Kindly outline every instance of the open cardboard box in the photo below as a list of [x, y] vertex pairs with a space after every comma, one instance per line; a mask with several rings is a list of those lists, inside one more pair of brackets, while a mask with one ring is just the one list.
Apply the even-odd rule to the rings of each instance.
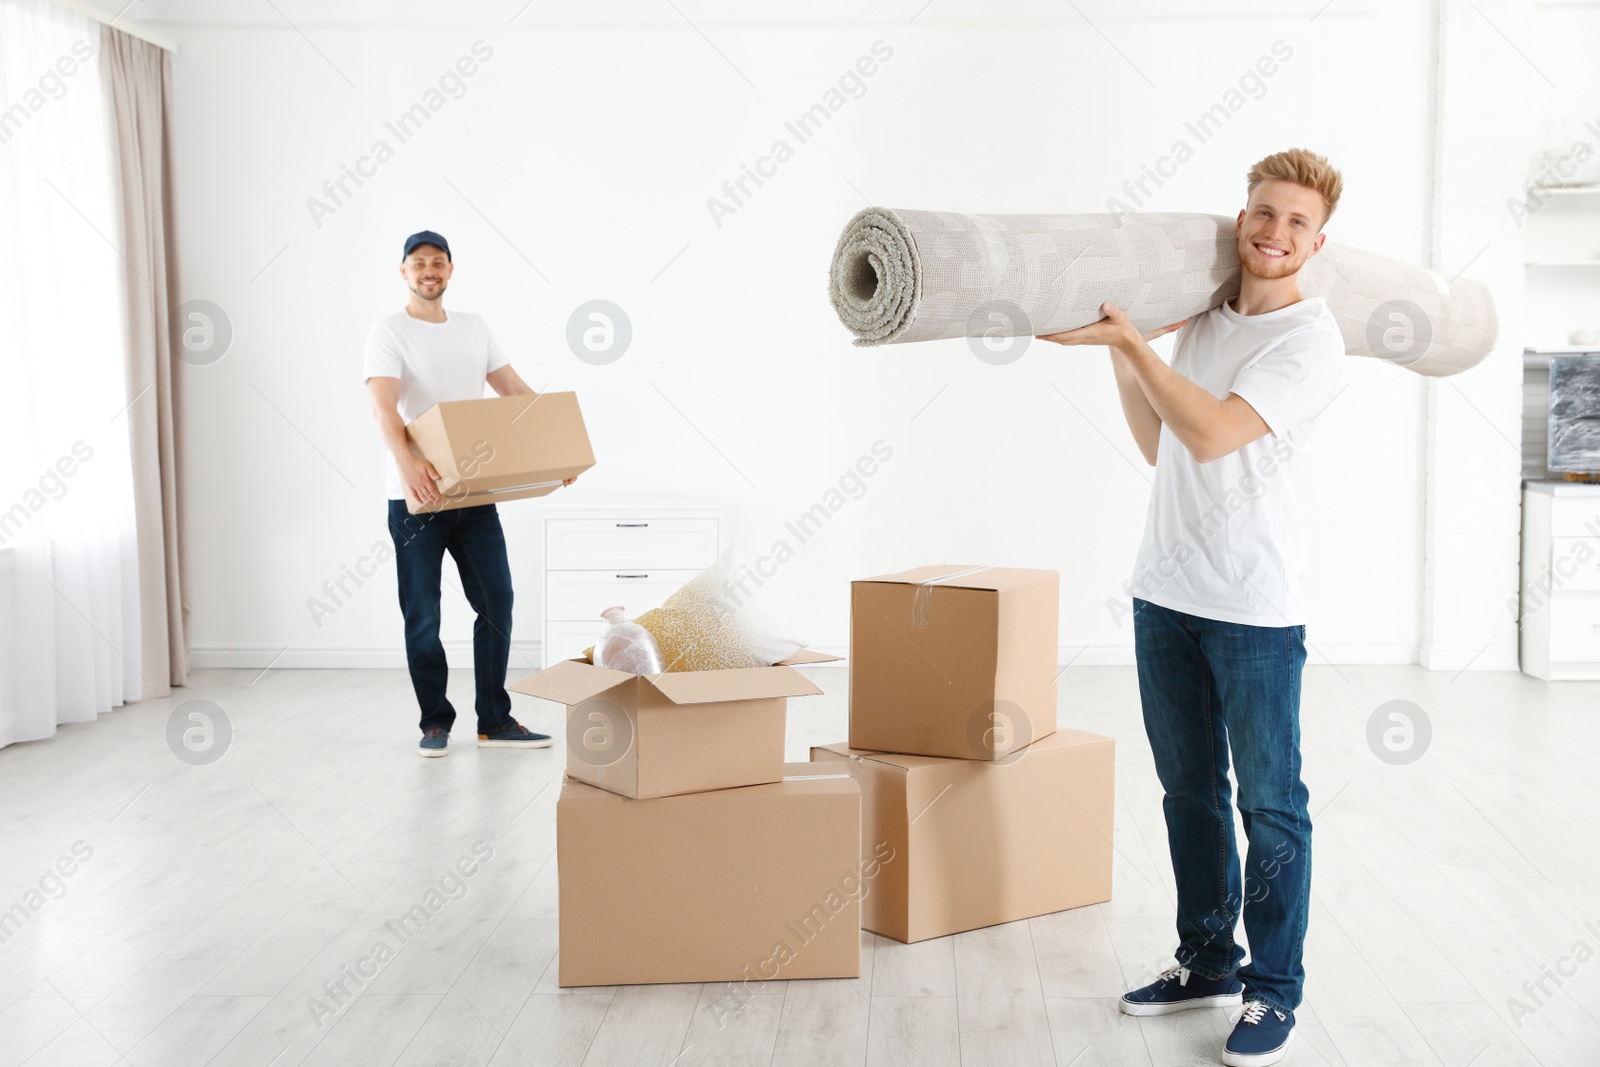
[[1059, 575], [1056, 571], [944, 564], [851, 582], [849, 741], [854, 748], [980, 760], [997, 760], [1056, 731]]
[[860, 790], [842, 764], [780, 764], [777, 783], [635, 801], [571, 780], [564, 784], [556, 807], [559, 892], [559, 983], [562, 987], [642, 983], [715, 982], [740, 983], [724, 989], [713, 1010], [738, 1009], [771, 980], [857, 977], [860, 973], [860, 915], [872, 868], [862, 869]]
[[638, 675], [599, 667], [586, 659], [565, 660], [517, 680], [507, 690], [567, 704], [567, 775], [572, 778], [630, 798], [660, 797], [782, 781], [787, 697], [818, 694], [822, 690], [794, 668], [798, 665], [836, 661], [838, 657], [802, 649], [779, 664], [767, 667]]
[[883, 862], [872, 892], [863, 901], [862, 928], [907, 943], [1110, 900], [1112, 889], [1114, 785], [1114, 739], [1064, 728], [997, 762], [861, 751], [843, 744], [812, 747], [811, 758], [820, 765], [848, 766], [862, 789], [862, 850]]
[[431, 462], [440, 475], [436, 484], [444, 499], [436, 504], [422, 504], [406, 491], [407, 512], [420, 514], [545, 495], [596, 464], [575, 392], [554, 392], [445, 402], [430, 407], [405, 427], [413, 452]]

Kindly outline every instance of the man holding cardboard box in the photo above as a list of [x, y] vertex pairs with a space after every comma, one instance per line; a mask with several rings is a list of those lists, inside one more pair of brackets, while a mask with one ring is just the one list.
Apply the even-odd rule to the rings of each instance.
[[[1251, 1067], [1279, 1062], [1291, 1040], [1304, 980], [1302, 954], [1309, 908], [1312, 829], [1301, 771], [1299, 710], [1306, 637], [1300, 579], [1305, 566], [1304, 537], [1292, 490], [1290, 462], [1337, 391], [1345, 352], [1338, 325], [1322, 299], [1301, 297], [1297, 272], [1324, 244], [1323, 226], [1337, 204], [1343, 181], [1325, 158], [1297, 148], [1264, 158], [1248, 172], [1247, 204], [1235, 224], [1242, 271], [1239, 296], [1192, 320], [1141, 336], [1111, 304], [1101, 322], [1049, 338], [1067, 344], [1108, 344], [1127, 422], [1156, 476], [1144, 540], [1131, 583], [1138, 677], [1144, 717], [1161, 783], [1178, 895], [1178, 966], [1122, 998], [1122, 1011], [1148, 1016], [1210, 1005], [1245, 1004], [1223, 1054], [1224, 1064]], [[1238, 868], [1228, 770], [1231, 748], [1248, 846], [1243, 883]], [[1169, 368], [1145, 342], [1181, 326]], [[1233, 934], [1241, 911], [1252, 951], [1248, 966]]]
[[365, 345], [364, 370], [376, 420], [387, 449], [388, 525], [393, 539], [408, 666], [421, 711], [419, 753], [426, 757], [445, 756], [455, 712], [446, 695], [449, 669], [439, 636], [442, 562], [446, 551], [455, 559], [465, 595], [477, 615], [473, 637], [479, 748], [543, 748], [552, 744], [549, 736], [527, 730], [511, 716], [505, 681], [509, 657], [513, 593], [504, 536], [494, 503], [414, 514], [408, 512], [407, 495], [424, 506], [440, 504], [439, 470], [412, 451], [405, 425], [438, 403], [482, 398], [485, 381], [501, 396], [534, 394], [506, 359], [481, 316], [442, 308], [442, 298], [454, 270], [447, 240], [430, 230], [406, 238], [399, 270], [411, 293], [405, 308], [376, 322]]

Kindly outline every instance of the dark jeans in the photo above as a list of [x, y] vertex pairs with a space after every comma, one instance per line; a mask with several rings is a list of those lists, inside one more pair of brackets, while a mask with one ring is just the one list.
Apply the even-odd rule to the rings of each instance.
[[[1266, 627], [1224, 622], [1186, 614], [1135, 598], [1133, 604], [1137, 669], [1144, 720], [1159, 777], [1177, 891], [1178, 962], [1203, 977], [1220, 978], [1237, 968], [1245, 953], [1233, 937], [1241, 911], [1251, 950], [1251, 962], [1238, 971], [1248, 998], [1262, 999], [1274, 1008], [1294, 1010], [1301, 1002], [1304, 980], [1302, 957], [1311, 886], [1311, 830], [1307, 790], [1301, 779], [1299, 712], [1302, 670], [1306, 659], [1304, 626]], [[1248, 842], [1242, 888], [1236, 849], [1228, 767], [1231, 752], [1238, 784], [1238, 805]]]
[[477, 615], [473, 632], [474, 665], [478, 733], [487, 733], [509, 724], [511, 702], [505, 686], [510, 648], [513, 593], [504, 536], [494, 504], [410, 516], [402, 499], [388, 501], [388, 526], [395, 545], [399, 600], [404, 622], [407, 659], [414, 690], [421, 709], [420, 727], [424, 731], [434, 727], [451, 730], [456, 714], [446, 695], [448, 676], [446, 657], [439, 637], [442, 563], [446, 550], [454, 558], [465, 596]]

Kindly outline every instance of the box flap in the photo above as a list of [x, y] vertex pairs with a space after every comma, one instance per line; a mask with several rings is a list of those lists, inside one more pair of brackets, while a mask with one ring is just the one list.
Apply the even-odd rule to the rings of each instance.
[[580, 801], [593, 801], [629, 803], [629, 799], [565, 775], [558, 798], [561, 804]]
[[838, 756], [840, 761], [848, 760], [855, 750], [850, 749], [846, 741], [829, 745], [812, 745], [810, 751], [813, 762], [818, 759], [817, 753], [824, 752]]
[[665, 673], [649, 676], [647, 680], [674, 704], [690, 704], [820, 694], [821, 690], [792, 667], [773, 666], [769, 667]]
[[[721, 788], [685, 794], [644, 798], [644, 803], [653, 800], [680, 801], [685, 796], [698, 796], [710, 793], [726, 798], [742, 793], [748, 795], [804, 793], [808, 794], [850, 792], [853, 779], [846, 764], [838, 763], [831, 767], [826, 763], [799, 762], [784, 764], [783, 781]], [[597, 801], [627, 804], [642, 802], [564, 774], [558, 799], [562, 802]]]
[[564, 660], [542, 670], [531, 673], [507, 686], [508, 690], [555, 701], [567, 705], [574, 705], [631, 680], [637, 677], [626, 672], [598, 667], [580, 660]]
[[826, 763], [806, 762], [797, 762], [784, 764], [784, 781], [824, 779], [829, 778], [851, 778], [847, 764], [837, 763], [831, 767]]
[[777, 665], [784, 665], [788, 666], [842, 661], [843, 657], [814, 651], [806, 648], [801, 648], [786, 659], [779, 661]]
[[967, 564], [945, 565], [926, 565], [895, 573], [877, 576], [859, 580], [866, 582], [901, 584], [915, 584], [962, 572], [977, 572], [979, 565]]
[[951, 758], [923, 756], [895, 753], [880, 752], [851, 748], [846, 741], [824, 746], [814, 746], [814, 751], [824, 751], [833, 753], [845, 760], [866, 759], [903, 770], [907, 770], [950, 763]]
[[938, 565], [920, 567], [898, 573], [858, 580], [865, 582], [917, 585], [931, 582], [942, 586], [997, 591], [1057, 573], [1047, 570], [969, 565]]
[[[843, 759], [863, 759], [906, 770], [969, 762], [988, 763], [988, 761], [972, 761], [951, 757], [922, 756], [851, 748], [846, 741], [823, 746], [813, 746], [812, 753], [825, 751]], [[1112, 743], [1114, 739], [1107, 735], [1063, 727], [1029, 745], [1013, 757], [995, 766], [1008, 766], [1016, 764], [1027, 758], [1028, 753], [1042, 753], [1068, 748]]]

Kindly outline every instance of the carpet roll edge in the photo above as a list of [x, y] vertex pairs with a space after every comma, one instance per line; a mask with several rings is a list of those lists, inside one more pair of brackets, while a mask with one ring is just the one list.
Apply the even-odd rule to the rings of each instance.
[[[829, 269], [829, 300], [840, 322], [853, 334], [855, 347], [876, 347], [892, 343], [904, 334], [915, 321], [922, 297], [922, 266], [914, 231], [896, 209], [872, 204], [855, 213], [841, 231]], [[874, 268], [876, 283], [870, 298], [848, 293], [848, 273], [859, 269], [862, 260], [874, 254], [869, 237], [874, 229], [893, 236], [901, 254], [886, 264], [888, 279]], [[876, 319], [870, 313], [875, 307], [881, 313]]]

